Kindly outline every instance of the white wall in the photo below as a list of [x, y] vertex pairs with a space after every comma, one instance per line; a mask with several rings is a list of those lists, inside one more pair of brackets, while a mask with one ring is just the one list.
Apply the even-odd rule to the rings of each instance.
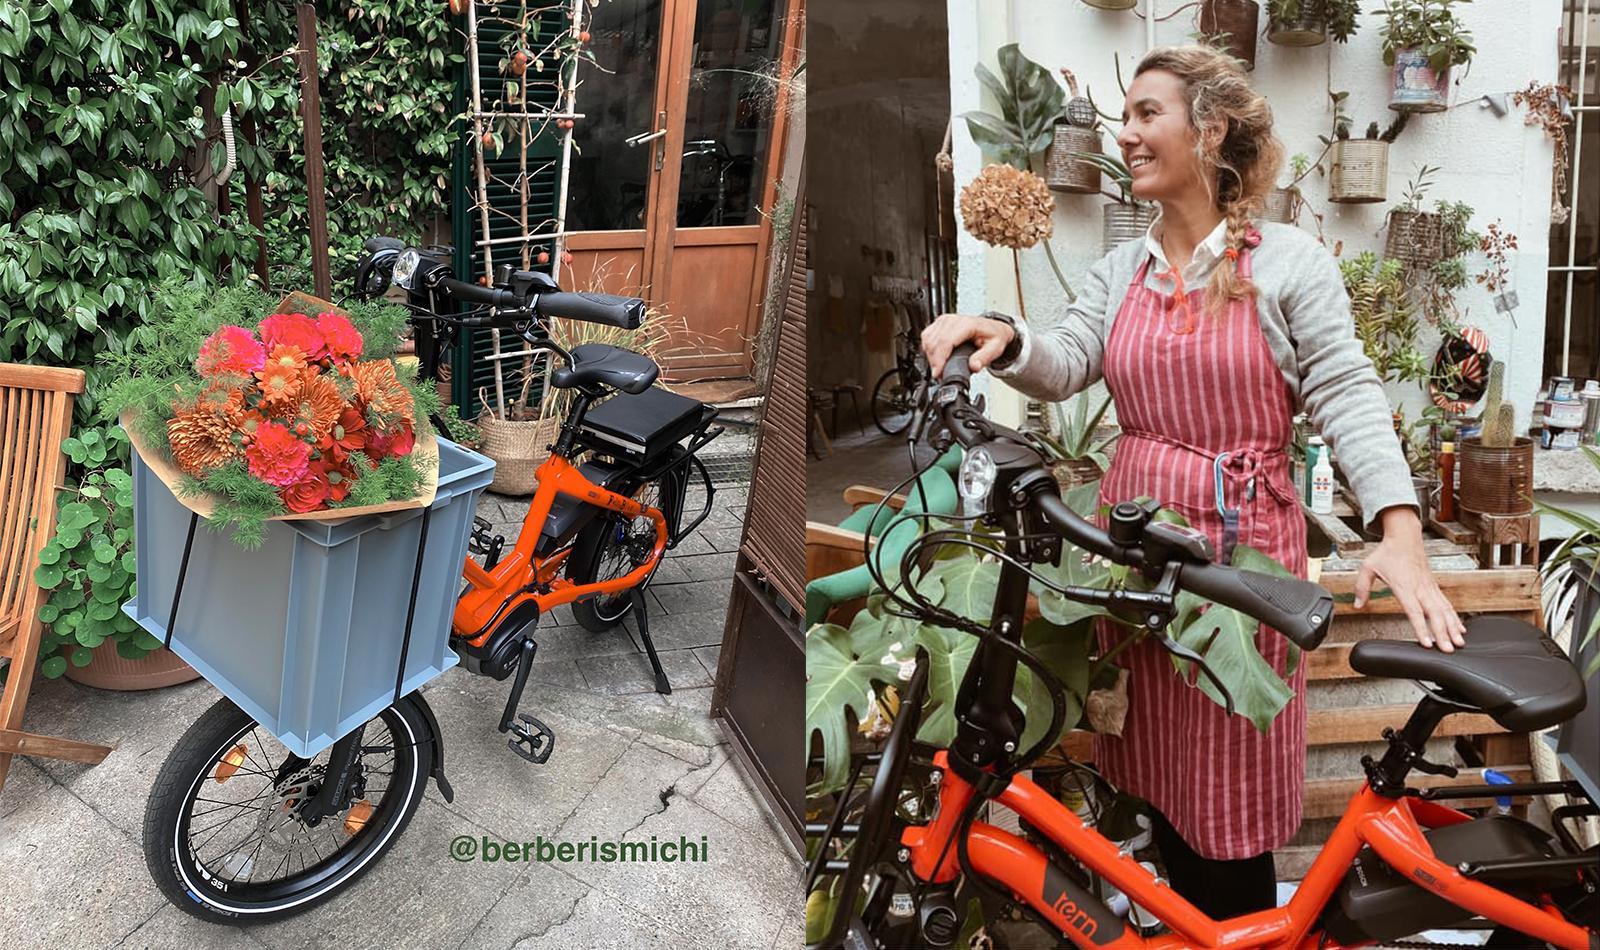
[[[1495, 312], [1489, 295], [1474, 282], [1456, 296], [1464, 321], [1487, 331], [1495, 356], [1507, 363], [1506, 395], [1516, 403], [1524, 430], [1542, 377], [1552, 144], [1538, 127], [1523, 124], [1524, 112], [1513, 105], [1503, 118], [1477, 103], [1486, 94], [1501, 94], [1555, 79], [1560, 0], [1477, 0], [1459, 9], [1479, 48], [1469, 71], [1453, 70], [1449, 112], [1415, 116], [1390, 149], [1388, 203], [1361, 205], [1328, 203], [1326, 178], [1313, 171], [1300, 185], [1313, 211], [1323, 216], [1322, 233], [1329, 250], [1342, 245], [1342, 258], [1368, 250], [1382, 252], [1385, 216], [1421, 163], [1442, 166], [1425, 201], [1462, 200], [1475, 207], [1475, 230], [1497, 219], [1519, 237], [1520, 249], [1510, 263], [1520, 303], [1512, 318]], [[995, 70], [995, 50], [1017, 40], [1024, 54], [1049, 69], [1071, 68], [1105, 113], [1116, 115], [1123, 109], [1112, 53], [1120, 55], [1124, 82], [1149, 46], [1145, 21], [1130, 11], [1109, 13], [1073, 0], [949, 0], [951, 107], [956, 115], [979, 107], [998, 111], [973, 77], [977, 61]], [[1316, 158], [1331, 124], [1327, 89], [1348, 91], [1353, 135], [1361, 136], [1370, 121], [1388, 124], [1388, 71], [1381, 59], [1379, 3], [1368, 0], [1356, 35], [1346, 45], [1333, 42], [1307, 49], [1278, 46], [1259, 36], [1253, 84], [1269, 98], [1286, 152]], [[960, 232], [958, 306], [972, 314], [990, 308], [1016, 313], [1010, 250], [991, 248]], [[1054, 249], [1070, 281], [1077, 280], [1100, 255], [1101, 197], [1056, 193]], [[1023, 284], [1031, 322], [1066, 305], [1040, 247], [1023, 251]], [[979, 151], [958, 121], [954, 145], [958, 192], [984, 165]], [[1196, 28], [1193, 7], [1154, 27], [1154, 46], [1186, 43]], [[1414, 384], [1391, 387], [1391, 397], [1419, 407], [1425, 398]], [[1141, 0], [1141, 13], [1154, 4], [1158, 18], [1182, 6], [1182, 0]], [[1018, 412], [1019, 400], [996, 395], [996, 410]], [[1467, 257], [1469, 274], [1482, 270], [1482, 254]], [[1300, 226], [1315, 232], [1313, 217], [1303, 209]], [[1113, 136], [1106, 135], [1102, 147], [1115, 154]], [[1436, 332], [1424, 343], [1430, 355], [1437, 343]]]

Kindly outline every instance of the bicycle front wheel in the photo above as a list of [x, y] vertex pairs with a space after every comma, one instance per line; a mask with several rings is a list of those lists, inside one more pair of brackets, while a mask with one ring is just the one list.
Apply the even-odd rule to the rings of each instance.
[[873, 391], [871, 409], [874, 421], [878, 428], [888, 435], [899, 435], [909, 427], [913, 414], [914, 387], [908, 384], [899, 368], [888, 370], [877, 382]]
[[220, 699], [186, 731], [158, 774], [146, 810], [143, 839], [147, 867], [164, 896], [181, 910], [209, 922], [242, 925], [268, 922], [301, 913], [336, 896], [372, 867], [399, 837], [420, 803], [432, 765], [434, 738], [424, 716], [408, 696], [365, 725], [348, 801], [340, 811], [312, 822], [301, 816], [299, 806], [319, 791], [331, 749], [310, 760], [293, 754], [229, 699]]

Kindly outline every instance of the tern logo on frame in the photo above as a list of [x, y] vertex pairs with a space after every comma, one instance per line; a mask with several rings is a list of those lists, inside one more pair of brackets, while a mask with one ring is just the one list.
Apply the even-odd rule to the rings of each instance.
[[1097, 945], [1107, 944], [1122, 936], [1122, 921], [1078, 887], [1055, 866], [1046, 864], [1041, 895], [1044, 903], [1052, 908], [1067, 924]]

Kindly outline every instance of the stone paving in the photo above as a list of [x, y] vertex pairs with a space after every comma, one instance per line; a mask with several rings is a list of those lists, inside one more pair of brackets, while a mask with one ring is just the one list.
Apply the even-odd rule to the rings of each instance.
[[[0, 798], [0, 948], [27, 948], [394, 948], [690, 947], [795, 948], [803, 943], [798, 856], [765, 810], [708, 710], [747, 489], [728, 485], [706, 523], [664, 562], [651, 588], [651, 632], [675, 691], [669, 696], [655, 695], [648, 662], [629, 632], [589, 633], [558, 608], [538, 635], [540, 650], [521, 706], [553, 727], [558, 739], [549, 763], [535, 767], [511, 753], [495, 728], [510, 685], [453, 669], [423, 688], [445, 736], [445, 765], [456, 799], [447, 805], [433, 784], [395, 848], [342, 897], [295, 918], [243, 929], [206, 924], [166, 903], [145, 870], [140, 836], [145, 802], [155, 774], [180, 735], [219, 695], [203, 681], [151, 692], [116, 693], [43, 678], [36, 683], [26, 726], [117, 747], [98, 767], [18, 756]], [[702, 864], [458, 863], [449, 856], [451, 841], [461, 835], [521, 842], [540, 836], [558, 841], [707, 839], [709, 860]], [[513, 538], [527, 501], [485, 494], [478, 512]]]

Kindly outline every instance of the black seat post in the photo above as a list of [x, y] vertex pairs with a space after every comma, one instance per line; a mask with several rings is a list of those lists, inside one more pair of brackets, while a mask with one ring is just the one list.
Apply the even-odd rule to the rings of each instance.
[[570, 459], [574, 453], [575, 439], [590, 405], [596, 397], [588, 391], [580, 389], [576, 395], [571, 409], [562, 423], [560, 434], [552, 453], [566, 459]]
[[1375, 787], [1381, 783], [1394, 792], [1403, 789], [1406, 777], [1413, 768], [1420, 767], [1426, 772], [1442, 768], [1423, 759], [1425, 746], [1444, 717], [1455, 712], [1474, 711], [1472, 707], [1448, 702], [1431, 695], [1424, 695], [1399, 733], [1385, 728], [1384, 737], [1389, 742], [1389, 749], [1373, 769], [1370, 757], [1363, 757], [1363, 764], [1368, 766], [1369, 777], [1379, 778], [1374, 788], [1382, 793], [1386, 789]]

